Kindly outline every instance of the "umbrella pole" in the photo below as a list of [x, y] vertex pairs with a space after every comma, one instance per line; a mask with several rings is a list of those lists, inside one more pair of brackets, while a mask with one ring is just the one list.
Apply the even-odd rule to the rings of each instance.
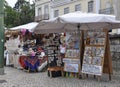
[[79, 47], [79, 59], [80, 57], [80, 25], [77, 26], [78, 30], [78, 38], [79, 36], [78, 40], [79, 44], [78, 43]]
[[[78, 40], [79, 44], [78, 42], [79, 48], [79, 53], [80, 65], [80, 69], [81, 71], [81, 57], [80, 53], [81, 49], [81, 43], [80, 45], [81, 39], [80, 35], [81, 37], [80, 29], [80, 25], [79, 23], [77, 27], [78, 29]], [[82, 78], [82, 76], [81, 76], [79, 71], [79, 78]]]

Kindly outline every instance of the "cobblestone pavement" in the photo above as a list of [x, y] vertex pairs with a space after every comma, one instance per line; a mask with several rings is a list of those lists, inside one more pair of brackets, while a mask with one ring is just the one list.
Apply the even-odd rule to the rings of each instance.
[[112, 75], [112, 81], [109, 81], [108, 79], [108, 75], [103, 75], [101, 81], [99, 82], [98, 83], [97, 79], [93, 78], [93, 76], [86, 79], [82, 79], [72, 78], [64, 77], [50, 78], [47, 76], [47, 72], [33, 73], [29, 73], [22, 71], [24, 70], [20, 70], [13, 68], [9, 67], [5, 67], [5, 73], [7, 74], [3, 75], [0, 75], [0, 87], [120, 87], [120, 72], [114, 72], [114, 75]]

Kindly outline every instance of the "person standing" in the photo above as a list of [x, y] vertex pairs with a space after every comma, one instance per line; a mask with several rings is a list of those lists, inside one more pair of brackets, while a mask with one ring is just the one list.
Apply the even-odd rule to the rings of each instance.
[[8, 55], [8, 51], [5, 45], [4, 50], [4, 66], [9, 65], [9, 60]]
[[62, 62], [62, 66], [64, 66], [63, 59], [64, 58], [65, 58], [66, 47], [65, 44], [61, 44], [63, 45], [60, 45], [60, 53]]

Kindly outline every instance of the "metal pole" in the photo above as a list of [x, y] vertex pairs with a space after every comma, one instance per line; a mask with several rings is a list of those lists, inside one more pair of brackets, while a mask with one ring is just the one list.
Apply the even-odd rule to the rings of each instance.
[[0, 3], [0, 75], [3, 75], [4, 73], [4, 0], [1, 0]]
[[79, 39], [78, 37], [79, 45], [78, 43], [79, 47], [79, 59], [80, 57], [80, 42], [81, 38], [80, 37], [80, 25], [77, 26], [78, 30], [78, 35]]
[[[79, 45], [78, 43], [79, 47], [79, 53], [80, 65], [80, 70], [81, 68], [81, 36], [80, 27], [81, 27], [79, 23], [77, 27], [78, 29], [78, 41]], [[80, 71], [79, 73], [79, 77], [81, 80], [82, 77]]]

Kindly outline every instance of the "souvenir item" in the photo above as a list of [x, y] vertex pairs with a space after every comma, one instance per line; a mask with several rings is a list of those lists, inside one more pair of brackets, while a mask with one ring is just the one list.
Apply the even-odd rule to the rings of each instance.
[[48, 59], [48, 66], [60, 66], [62, 62], [60, 57], [60, 53], [59, 42], [59, 38], [55, 37], [56, 38], [50, 37], [50, 39], [48, 41], [48, 46], [46, 47]]
[[70, 64], [66, 63], [65, 66], [64, 71], [71, 72], [79, 72], [78, 68], [78, 64]]
[[82, 69], [82, 73], [90, 74], [95, 75], [102, 75], [102, 66], [93, 65], [83, 64]]
[[88, 44], [91, 45], [104, 45], [105, 41], [105, 32], [99, 32], [101, 31], [97, 32], [99, 31], [93, 31], [95, 32], [92, 31], [90, 32], [86, 32], [85, 35], [86, 42], [85, 42], [88, 46]]

